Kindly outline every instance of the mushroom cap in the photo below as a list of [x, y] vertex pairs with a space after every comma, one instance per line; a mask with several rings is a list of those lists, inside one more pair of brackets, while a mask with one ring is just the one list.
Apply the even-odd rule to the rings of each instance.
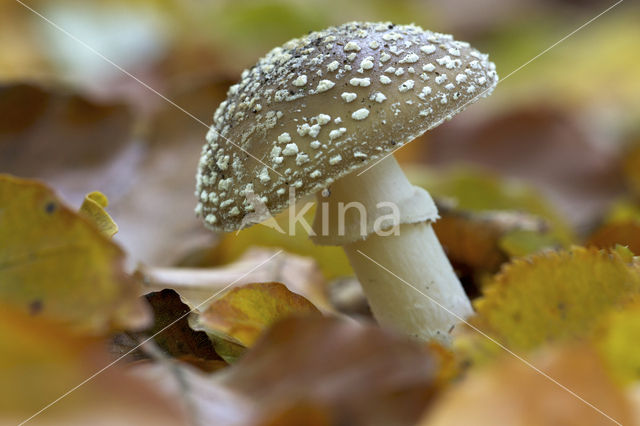
[[255, 199], [273, 215], [281, 211], [291, 203], [289, 187], [294, 187], [296, 200], [325, 188], [338, 179], [379, 159], [451, 117], [479, 98], [489, 95], [498, 81], [495, 65], [466, 42], [456, 41], [449, 35], [427, 31], [415, 25], [394, 25], [390, 23], [352, 22], [294, 39], [272, 50], [253, 67], [243, 72], [241, 81], [229, 89], [227, 99], [218, 107], [200, 159], [196, 192], [199, 202], [195, 212], [214, 230], [232, 231], [246, 227], [246, 215], [256, 215]]

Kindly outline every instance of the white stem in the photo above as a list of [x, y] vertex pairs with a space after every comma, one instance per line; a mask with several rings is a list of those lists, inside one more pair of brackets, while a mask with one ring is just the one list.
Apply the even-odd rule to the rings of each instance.
[[314, 234], [311, 239], [318, 245], [344, 245], [366, 237], [378, 230], [390, 228], [401, 223], [418, 223], [438, 218], [437, 209], [431, 197], [424, 189], [411, 185], [394, 157], [390, 156], [359, 176], [354, 172], [331, 185], [329, 197], [322, 197], [321, 193], [318, 194], [318, 204], [313, 226]]
[[400, 235], [388, 237], [372, 234], [367, 239], [350, 244], [343, 247], [368, 299], [372, 312], [380, 324], [397, 330], [419, 340], [429, 340], [433, 338], [445, 343], [449, 342], [449, 334], [455, 325], [472, 314], [471, 305], [440, 244], [429, 222], [414, 224], [403, 224], [400, 228]]
[[[393, 157], [389, 157], [359, 177], [355, 172], [332, 185], [330, 197], [317, 199], [321, 203], [328, 203], [329, 207], [318, 206], [313, 230], [320, 235], [320, 224], [339, 221], [337, 204], [345, 201], [360, 202], [367, 207], [367, 214], [375, 214], [370, 208], [383, 200], [398, 203], [400, 208], [400, 225], [396, 232], [368, 233], [364, 238], [353, 232], [346, 239], [344, 235], [325, 235], [322, 243], [329, 241], [342, 245], [363, 288], [374, 316], [382, 326], [391, 328], [419, 340], [436, 339], [445, 343], [449, 343], [451, 331], [455, 325], [472, 314], [472, 307], [431, 226], [430, 220], [416, 220], [415, 207], [432, 209], [424, 200], [424, 194], [411, 185]], [[348, 220], [355, 223], [347, 224], [346, 229], [354, 229], [361, 223], [360, 218], [349, 217]], [[415, 210], [409, 215], [403, 214], [408, 206]], [[438, 215], [429, 210], [427, 216], [432, 219]], [[328, 226], [329, 231], [335, 232], [335, 226]], [[411, 202], [410, 194], [414, 194], [415, 203]], [[366, 190], [362, 185], [366, 180]]]

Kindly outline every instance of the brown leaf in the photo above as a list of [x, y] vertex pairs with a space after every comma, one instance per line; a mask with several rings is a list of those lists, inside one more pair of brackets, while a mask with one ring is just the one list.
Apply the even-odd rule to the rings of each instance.
[[[167, 95], [196, 118], [166, 103], [145, 127], [141, 126], [127, 105], [114, 102], [99, 102], [70, 89], [21, 84], [0, 86], [0, 171], [45, 180], [59, 191], [66, 200], [79, 205], [87, 193], [98, 190], [107, 195], [111, 202], [110, 212], [122, 231], [116, 238], [136, 260], [165, 264], [172, 263], [196, 246], [210, 245], [213, 237], [194, 216], [195, 170], [211, 117], [218, 104], [225, 96], [228, 80], [211, 77], [178, 89], [167, 90]], [[141, 134], [140, 129], [149, 129], [148, 134]]]
[[588, 239], [587, 245], [592, 245], [601, 248], [611, 248], [617, 245], [627, 246], [634, 254], [640, 254], [640, 223], [637, 221], [625, 221], [623, 222], [614, 222], [606, 224], [595, 231]]
[[324, 317], [286, 318], [268, 330], [240, 361], [221, 374], [207, 376], [185, 365], [147, 364], [133, 366], [135, 371], [158, 388], [189, 405], [191, 416], [195, 424], [235, 426], [316, 425], [393, 426], [414, 425], [444, 381], [449, 380], [451, 356], [440, 347], [427, 348], [373, 326], [363, 325], [356, 322]]
[[329, 419], [331, 424], [368, 425], [413, 425], [436, 392], [438, 374], [437, 357], [423, 347], [375, 327], [333, 318], [290, 318], [275, 324], [256, 344], [249, 352], [228, 370], [221, 382], [234, 391], [248, 398], [253, 402], [257, 419], [274, 419], [292, 416], [300, 417], [303, 410], [321, 424], [324, 419]]
[[190, 328], [186, 314], [190, 313], [190, 308], [180, 300], [179, 296], [175, 291], [167, 289], [159, 292], [150, 293], [145, 296], [154, 311], [154, 325], [148, 332], [143, 334], [143, 339], [147, 335], [152, 336], [155, 343], [170, 356], [191, 364], [206, 371], [213, 371], [225, 365], [216, 353], [206, 333], [194, 330]]
[[433, 225], [440, 241], [447, 250], [447, 254], [454, 265], [459, 265], [474, 272], [496, 272], [502, 263], [506, 262], [509, 258], [509, 253], [504, 250], [502, 242], [506, 236], [517, 231], [524, 231], [536, 233], [542, 233], [546, 231], [548, 226], [544, 220], [528, 214], [508, 211], [494, 211], [476, 212], [460, 210], [441, 204], [439, 206], [440, 219]]
[[206, 40], [200, 37], [195, 38], [187, 37], [176, 41], [155, 65], [153, 71], [158, 74], [159, 78], [172, 82], [181, 81], [199, 81], [205, 79], [209, 80], [213, 79], [228, 78], [231, 84], [237, 80], [243, 70], [243, 63], [234, 60], [225, 47], [217, 43], [211, 44], [210, 40]]
[[454, 386], [425, 416], [419, 426], [461, 425], [470, 424], [479, 426], [500, 424], [511, 425], [601, 425], [612, 424], [611, 420], [595, 410], [590, 404], [622, 424], [632, 424], [631, 406], [623, 393], [611, 380], [601, 360], [589, 346], [581, 345], [572, 347], [551, 349], [532, 359], [534, 365], [559, 383], [584, 399], [587, 404], [519, 360], [506, 355], [486, 369], [473, 371], [460, 383]]
[[478, 165], [506, 176], [519, 178], [535, 186], [567, 216], [576, 225], [585, 225], [600, 215], [602, 211], [623, 189], [622, 180], [615, 144], [602, 141], [596, 144], [591, 134], [580, 128], [572, 117], [561, 111], [539, 106], [511, 111], [490, 121], [474, 125], [465, 125], [455, 120], [438, 127], [431, 132], [428, 162], [434, 165], [444, 165], [463, 162]]
[[170, 95], [172, 100], [198, 119], [207, 124], [207, 127], [182, 111], [169, 104], [164, 105], [152, 118], [149, 130], [148, 140], [153, 148], [167, 148], [173, 145], [174, 148], [184, 147], [185, 144], [196, 146], [201, 149], [204, 143], [208, 125], [212, 123], [213, 114], [221, 101], [225, 99], [229, 86], [235, 82], [237, 77], [219, 73], [210, 74], [199, 77], [191, 76], [173, 84], [170, 90]]
[[622, 165], [626, 180], [631, 190], [636, 197], [640, 197], [640, 140], [633, 144], [624, 157]]
[[99, 103], [71, 90], [60, 88], [54, 89], [28, 84], [6, 84], [0, 86], [0, 171], [23, 177], [43, 179], [58, 189], [73, 202], [80, 202], [85, 194], [97, 189], [108, 193], [127, 184], [132, 172], [130, 165], [119, 160], [132, 154], [129, 150], [133, 129], [133, 116], [127, 105], [115, 103]]
[[1, 305], [0, 310], [0, 369], [2, 376], [0, 383], [0, 424], [19, 424], [78, 385], [82, 385], [30, 421], [33, 425], [62, 425], [113, 424], [148, 424], [172, 426], [184, 424], [185, 418], [175, 402], [160, 395], [147, 384], [129, 376], [118, 365], [110, 367], [90, 381], [83, 382], [112, 362], [105, 356], [102, 342], [92, 338], [78, 336], [59, 326], [40, 317], [33, 317], [9, 305]]
[[[33, 13], [16, 3], [3, 2], [0, 6], [0, 46], [0, 79], [4, 81], [34, 79], [48, 76], [54, 71], [47, 54], [49, 53], [36, 31], [29, 31], [36, 26], [29, 25]], [[29, 3], [33, 6], [35, 2]]]

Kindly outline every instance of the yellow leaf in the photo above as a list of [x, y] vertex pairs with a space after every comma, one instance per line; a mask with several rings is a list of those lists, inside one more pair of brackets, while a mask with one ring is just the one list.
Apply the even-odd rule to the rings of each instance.
[[212, 295], [222, 292], [232, 282], [237, 286], [259, 282], [281, 282], [290, 290], [304, 297], [323, 312], [334, 313], [335, 309], [328, 297], [325, 281], [315, 262], [311, 259], [270, 249], [252, 248], [231, 264], [218, 267], [203, 268], [171, 267], [156, 267], [140, 264], [135, 274], [138, 280], [144, 283], [145, 290], [154, 291], [174, 289], [185, 303], [198, 312], [203, 312], [212, 301]]
[[118, 227], [109, 214], [104, 210], [108, 205], [108, 200], [106, 196], [100, 192], [96, 191], [87, 195], [81, 206], [80, 211], [82, 214], [93, 222], [103, 234], [110, 238], [118, 232]]
[[[230, 364], [236, 361], [246, 352], [247, 348], [240, 344], [233, 341], [227, 336], [221, 333], [210, 333], [210, 338], [217, 354], [228, 363]], [[193, 328], [198, 328], [197, 326]]]
[[88, 221], [62, 204], [50, 189], [38, 182], [0, 175], [0, 299], [16, 306], [24, 312], [41, 315], [72, 325], [74, 329], [95, 333], [102, 333], [113, 327], [135, 327], [143, 325], [148, 319], [147, 311], [137, 297], [139, 291], [136, 282], [123, 271], [124, 254], [120, 248], [105, 237]]
[[640, 342], [640, 302], [629, 303], [622, 311], [614, 311], [604, 320], [602, 330], [595, 337], [596, 344], [601, 354], [606, 361], [613, 376], [619, 383], [628, 384], [640, 382], [640, 351], [638, 351], [638, 342]]
[[531, 358], [532, 364], [588, 402], [584, 402], [516, 358], [504, 353], [495, 363], [485, 368], [472, 370], [466, 378], [451, 388], [427, 411], [419, 426], [469, 425], [479, 426], [508, 425], [604, 425], [613, 424], [609, 419], [594, 409], [591, 404], [622, 424], [634, 424], [631, 405], [620, 388], [615, 385], [607, 373], [606, 367], [590, 345], [577, 345], [568, 347], [549, 348]]
[[513, 350], [530, 350], [550, 341], [575, 338], [589, 335], [601, 316], [640, 292], [640, 260], [634, 257], [628, 249], [621, 247], [611, 250], [588, 249], [576, 247], [566, 251], [544, 253], [516, 260], [509, 264], [486, 285], [483, 297], [475, 301], [476, 315], [471, 322]]
[[640, 205], [629, 199], [622, 199], [613, 203], [613, 204], [605, 216], [604, 221], [606, 223], [617, 223], [635, 221], [640, 223]]
[[214, 337], [214, 345], [216, 340], [222, 340], [232, 344], [233, 349], [237, 351], [238, 345], [244, 348], [252, 346], [256, 339], [269, 326], [279, 320], [291, 316], [305, 316], [310, 315], [321, 316], [320, 311], [304, 297], [290, 291], [282, 284], [274, 282], [268, 283], [257, 283], [234, 288], [212, 303], [198, 318], [199, 327]]
[[507, 232], [500, 238], [499, 245], [502, 250], [511, 258], [516, 257], [521, 257], [526, 255], [533, 254], [546, 249], [560, 248], [561, 246], [558, 240], [554, 236], [543, 231], [536, 231], [528, 229], [514, 229]]
[[[96, 338], [79, 336], [41, 317], [34, 317], [13, 306], [0, 304], [0, 369], [2, 376], [0, 383], [0, 424], [4, 425], [21, 423], [108, 365], [112, 360], [106, 356], [104, 343]], [[133, 424], [180, 425], [186, 421], [175, 401], [159, 395], [147, 384], [127, 376], [119, 366], [113, 366], [83, 385], [81, 389], [70, 394], [35, 417], [28, 424], [49, 425], [113, 424]]]
[[[229, 233], [224, 235], [213, 253], [214, 265], [224, 264], [234, 261], [251, 246], [276, 247], [281, 248], [290, 253], [313, 258], [318, 264], [327, 280], [329, 280], [343, 276], [349, 276], [354, 275], [347, 258], [341, 247], [325, 246], [319, 246], [312, 243], [303, 225], [297, 222], [293, 233], [288, 232], [289, 228], [289, 214], [286, 210], [275, 218], [278, 225], [286, 233], [281, 233], [274, 229], [258, 224], [237, 233]], [[304, 217], [311, 225], [315, 209], [311, 208]]]
[[471, 168], [458, 168], [447, 172], [436, 174], [431, 173], [423, 167], [407, 168], [407, 173], [413, 183], [426, 189], [442, 204], [447, 204], [459, 211], [474, 212], [500, 211], [515, 214], [527, 214], [544, 220], [549, 227], [545, 235], [565, 247], [573, 241], [573, 235], [567, 223], [553, 208], [536, 189], [519, 181], [506, 179], [491, 173]]

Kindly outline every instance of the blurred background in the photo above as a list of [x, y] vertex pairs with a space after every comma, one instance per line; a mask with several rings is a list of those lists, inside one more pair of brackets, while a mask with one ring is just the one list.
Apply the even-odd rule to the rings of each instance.
[[[476, 211], [501, 209], [527, 213], [543, 219], [553, 235], [543, 243], [561, 246], [591, 238], [606, 224], [637, 221], [638, 163], [640, 103], [640, 8], [636, 2], [625, 1], [531, 63], [519, 68], [614, 3], [594, 0], [371, 0], [103, 0], [97, 1], [25, 0], [41, 17], [14, 0], [0, 3], [0, 172], [43, 179], [76, 207], [88, 192], [99, 190], [111, 199], [110, 212], [120, 227], [117, 238], [132, 260], [155, 264], [214, 264], [232, 260], [229, 253], [240, 253], [243, 247], [226, 245], [224, 256], [212, 249], [218, 240], [194, 218], [194, 175], [206, 128], [230, 84], [268, 50], [304, 33], [353, 20], [388, 21], [417, 24], [434, 31], [449, 33], [490, 54], [502, 79], [493, 95], [396, 153], [416, 182], [433, 191], [444, 207]], [[520, 240], [506, 244], [516, 255], [540, 247], [540, 241]], [[280, 245], [261, 234], [235, 240], [242, 246], [256, 242]], [[191, 117], [148, 88], [153, 88], [193, 116]]]
[[[195, 170], [214, 111], [245, 68], [251, 67], [264, 53], [294, 37], [352, 20], [416, 23], [426, 29], [452, 34], [491, 56], [502, 79], [494, 93], [412, 143], [396, 154], [413, 183], [430, 190], [442, 218], [433, 225], [478, 313], [472, 321], [483, 330], [625, 425], [630, 423], [631, 397], [640, 420], [640, 335], [638, 260], [624, 247], [600, 251], [572, 246], [610, 248], [621, 243], [640, 255], [640, 5], [630, 0], [0, 0], [0, 173], [39, 179], [56, 190], [75, 212], [91, 191], [100, 191], [110, 199], [107, 209], [120, 229], [114, 238], [125, 250], [128, 273], [137, 266], [136, 274], [122, 273], [121, 252], [80, 215], [58, 208], [45, 188], [0, 178], [0, 424], [15, 414], [20, 421], [103, 369], [116, 357], [129, 354], [126, 371], [115, 366], [42, 416], [43, 424], [189, 424], [176, 420], [177, 405], [186, 406], [187, 419], [203, 419], [202, 424], [415, 424], [432, 397], [452, 396], [430, 407], [435, 420], [423, 424], [602, 424], [604, 418], [469, 328], [460, 331], [453, 351], [431, 345], [428, 349], [367, 325], [333, 318], [337, 314], [371, 321], [364, 297], [341, 247], [315, 247], [300, 226], [295, 236], [284, 235], [262, 225], [224, 236], [207, 231], [194, 214]], [[206, 285], [191, 286], [175, 278], [184, 269], [166, 266], [220, 266], [206, 271]], [[285, 312], [327, 313], [327, 318], [289, 319], [270, 328]], [[211, 302], [201, 310], [213, 315], [187, 319], [183, 315], [207, 299]], [[277, 246], [286, 252], [248, 276], [245, 272], [273, 258]], [[146, 336], [158, 336], [141, 350], [131, 353]], [[85, 335], [67, 335], [58, 319]], [[144, 306], [139, 303], [137, 283], [147, 294]], [[242, 323], [243, 340], [229, 330]], [[231, 282], [239, 285], [212, 301]], [[101, 204], [88, 204], [105, 220]], [[145, 318], [154, 320], [151, 328], [140, 331]]]

